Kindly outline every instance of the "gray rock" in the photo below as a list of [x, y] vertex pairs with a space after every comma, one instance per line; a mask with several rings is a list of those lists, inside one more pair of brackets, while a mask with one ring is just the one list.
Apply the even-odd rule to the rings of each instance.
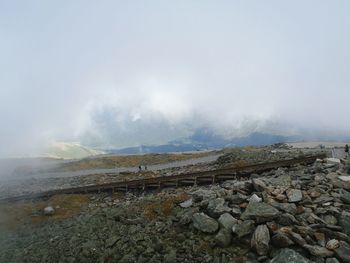
[[334, 258], [327, 258], [325, 262], [326, 263], [340, 263], [337, 259], [333, 257]]
[[181, 206], [179, 207], [186, 208], [191, 207], [193, 203], [193, 199], [192, 198], [190, 199], [185, 201], [179, 204]]
[[51, 206], [46, 206], [48, 207], [45, 207], [43, 211], [44, 213], [44, 215], [46, 215], [50, 216], [54, 214], [55, 213], [55, 209]]
[[217, 245], [224, 248], [224, 247], [228, 247], [231, 243], [232, 237], [232, 233], [231, 229], [223, 228], [221, 228], [215, 237], [215, 241], [216, 245]]
[[297, 208], [295, 204], [293, 203], [274, 203], [271, 205], [278, 209], [284, 212], [289, 213], [293, 215], [295, 215], [297, 212]]
[[271, 263], [311, 263], [313, 262], [305, 258], [300, 254], [297, 252], [293, 250], [288, 248], [284, 248], [283, 250], [282, 248], [278, 255], [273, 258], [270, 262]]
[[217, 231], [219, 227], [218, 222], [214, 219], [210, 217], [203, 213], [195, 213], [193, 216], [192, 220], [193, 222], [193, 226], [197, 229], [205, 233], [213, 233]]
[[285, 226], [296, 224], [298, 224], [298, 222], [294, 216], [290, 214], [286, 213], [285, 214], [281, 214], [277, 219], [278, 220], [276, 220], [278, 224]]
[[257, 203], [262, 202], [262, 198], [261, 198], [255, 194], [253, 194], [249, 199], [249, 203], [255, 203], [253, 202]]
[[301, 201], [303, 197], [301, 190], [297, 189], [290, 189], [287, 193], [288, 201], [292, 203]]
[[263, 223], [269, 221], [270, 221], [278, 216], [279, 216], [280, 212], [275, 208], [268, 204], [264, 203], [249, 203], [247, 207], [243, 214], [241, 215], [241, 219], [244, 220], [250, 219], [254, 220], [258, 223]]
[[326, 248], [331, 250], [335, 250], [336, 249], [340, 246], [340, 242], [339, 241], [335, 239], [332, 239], [328, 241], [326, 245]]
[[224, 213], [232, 211], [230, 210], [232, 209], [225, 205], [225, 200], [222, 198], [217, 198], [215, 199], [211, 199], [207, 207], [208, 214], [214, 217], [217, 217]]
[[266, 255], [267, 255], [269, 248], [269, 244], [270, 238], [269, 231], [266, 225], [259, 225], [255, 230], [251, 240], [251, 247], [256, 250], [256, 251], [259, 256]]
[[267, 187], [265, 183], [260, 179], [256, 178], [254, 178], [253, 180], [252, 178], [252, 183], [255, 190], [255, 191], [260, 192], [264, 191]]
[[235, 224], [232, 228], [232, 232], [238, 236], [238, 238], [241, 238], [252, 233], [254, 231], [255, 225], [253, 220], [247, 220], [245, 221], [244, 221], [240, 224]]
[[344, 203], [349, 204], [350, 204], [350, 192], [349, 192], [345, 190], [343, 190], [340, 196], [340, 198]]
[[344, 232], [348, 235], [350, 235], [350, 214], [349, 212], [343, 211], [340, 216], [339, 219], [339, 224], [343, 229]]
[[328, 250], [327, 248], [316, 245], [311, 245], [305, 244], [303, 247], [307, 249], [309, 252], [311, 254], [317, 257], [323, 257], [321, 258], [328, 257], [329, 257], [333, 255], [333, 251]]
[[233, 204], [237, 204], [237, 205], [242, 203], [246, 201], [248, 197], [247, 196], [240, 193], [238, 193], [236, 194], [225, 198], [229, 201], [229, 202]]
[[286, 234], [277, 232], [277, 233], [272, 236], [271, 241], [271, 242], [275, 247], [284, 248], [288, 247], [294, 244], [294, 243]]
[[340, 241], [340, 245], [339, 248], [335, 249], [335, 253], [336, 257], [342, 261], [343, 262], [349, 263], [350, 261], [350, 245], [347, 243], [343, 241]]
[[221, 228], [230, 229], [231, 232], [233, 225], [237, 224], [238, 220], [234, 218], [231, 214], [227, 213], [223, 213], [219, 218], [218, 221]]
[[192, 197], [194, 202], [199, 202], [205, 199], [209, 199], [216, 198], [216, 194], [215, 192], [211, 190], [200, 189], [192, 193]]
[[275, 178], [272, 178], [265, 180], [268, 181], [270, 185], [274, 186], [283, 187], [281, 186], [289, 187], [291, 184], [291, 176], [289, 175], [281, 175]]

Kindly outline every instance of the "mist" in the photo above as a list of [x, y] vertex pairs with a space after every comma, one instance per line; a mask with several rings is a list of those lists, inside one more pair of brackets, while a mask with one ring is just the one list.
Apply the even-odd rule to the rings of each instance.
[[240, 136], [256, 131], [278, 134], [294, 134], [312, 136], [325, 135], [334, 139], [350, 133], [349, 115], [350, 51], [350, 22], [348, 1], [295, 1], [291, 2], [271, 1], [220, 1], [178, 1], [173, 3], [161, 1], [105, 1], [97, 5], [95, 1], [82, 1], [49, 3], [45, 1], [0, 2], [0, 124], [0, 157], [30, 154], [53, 141], [77, 141], [96, 147], [117, 147], [161, 143], [188, 136], [196, 129], [205, 127], [225, 136]]

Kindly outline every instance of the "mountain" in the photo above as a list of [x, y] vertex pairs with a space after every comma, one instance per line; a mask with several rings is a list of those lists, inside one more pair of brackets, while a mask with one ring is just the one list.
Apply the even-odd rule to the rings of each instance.
[[43, 154], [43, 156], [47, 157], [65, 159], [77, 159], [104, 154], [104, 152], [86, 147], [81, 145], [77, 143], [72, 143], [56, 142], [47, 147], [47, 148]]
[[180, 140], [171, 141], [167, 144], [159, 145], [151, 145], [147, 146], [143, 145], [135, 147], [131, 147], [119, 149], [107, 150], [105, 151], [109, 153], [124, 154], [149, 153], [155, 153], [178, 152], [193, 151], [210, 150], [219, 149], [227, 147], [257, 146], [285, 142], [294, 141], [300, 138], [293, 136], [285, 136], [262, 133], [255, 132], [243, 137], [240, 137], [228, 139], [216, 134], [209, 130], [205, 129], [197, 129], [190, 137]]

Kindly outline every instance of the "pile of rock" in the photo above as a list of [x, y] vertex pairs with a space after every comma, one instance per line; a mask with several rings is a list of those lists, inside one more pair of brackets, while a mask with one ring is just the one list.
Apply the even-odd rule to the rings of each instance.
[[332, 160], [324, 161], [318, 160], [314, 165], [309, 167], [299, 166], [292, 169], [281, 169], [258, 176], [254, 175], [252, 179], [243, 181], [227, 181], [219, 185], [197, 189], [191, 192], [192, 198], [184, 203], [187, 210], [192, 212], [192, 221], [187, 214], [180, 222], [188, 224], [198, 231], [212, 235], [214, 245], [219, 247], [238, 246], [249, 246], [256, 254], [259, 262], [311, 262], [350, 262], [350, 193], [345, 189], [350, 189], [350, 182], [341, 178], [347, 178], [348, 175], [344, 173], [344, 167], [339, 163]]

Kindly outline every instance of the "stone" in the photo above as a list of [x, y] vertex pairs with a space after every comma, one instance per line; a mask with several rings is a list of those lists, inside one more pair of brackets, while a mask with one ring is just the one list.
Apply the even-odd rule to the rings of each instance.
[[237, 235], [238, 238], [241, 238], [252, 233], [254, 231], [255, 225], [253, 220], [246, 220], [239, 224], [235, 224], [232, 228], [232, 232]]
[[349, 192], [345, 190], [343, 190], [340, 196], [340, 198], [344, 203], [349, 204], [350, 204], [350, 192]]
[[218, 222], [214, 219], [210, 217], [202, 212], [203, 213], [196, 213], [194, 214], [192, 219], [193, 223], [193, 226], [197, 229], [205, 233], [214, 233], [218, 230], [219, 226]]
[[251, 240], [251, 247], [256, 251], [259, 256], [267, 255], [267, 254], [269, 250], [269, 244], [270, 238], [269, 231], [266, 225], [259, 225], [255, 230]]
[[343, 241], [340, 241], [340, 245], [339, 248], [335, 249], [335, 253], [336, 257], [342, 261], [343, 262], [349, 263], [350, 261], [350, 245], [347, 243]]
[[215, 241], [216, 245], [224, 248], [229, 246], [231, 243], [232, 237], [232, 233], [231, 229], [223, 228], [221, 228], [218, 233], [217, 233], [215, 237]]
[[43, 211], [44, 213], [44, 215], [50, 216], [54, 214], [55, 213], [55, 209], [51, 206], [46, 206], [48, 207], [45, 207]]
[[249, 199], [249, 203], [257, 203], [262, 202], [262, 198], [261, 198], [255, 194], [253, 194]]
[[231, 214], [227, 213], [223, 213], [219, 218], [218, 221], [221, 228], [229, 229], [231, 230], [233, 226], [233, 225], [237, 224], [238, 220], [234, 218]]
[[327, 163], [338, 164], [342, 163], [341, 162], [340, 159], [336, 158], [326, 158]]
[[305, 244], [303, 247], [307, 249], [309, 252], [311, 254], [317, 257], [323, 257], [321, 258], [328, 257], [329, 257], [333, 255], [333, 251], [328, 250], [327, 248], [316, 245], [311, 245]]
[[238, 193], [236, 194], [225, 198], [230, 202], [230, 203], [239, 205], [240, 204], [246, 201], [248, 197], [247, 196], [240, 193]]
[[284, 213], [286, 214], [282, 214], [276, 219], [278, 224], [285, 226], [296, 224], [298, 224], [298, 222], [294, 216], [288, 213]]
[[244, 220], [250, 219], [254, 220], [258, 223], [262, 223], [273, 220], [275, 218], [279, 216], [280, 212], [275, 208], [268, 204], [264, 203], [249, 203], [247, 207], [243, 214], [241, 215], [241, 219]]
[[343, 229], [344, 232], [348, 235], [350, 235], [350, 213], [345, 211], [342, 211], [342, 212], [339, 218], [339, 224]]
[[345, 182], [350, 182], [350, 176], [338, 176], [339, 179]]
[[252, 183], [255, 190], [255, 191], [260, 192], [264, 191], [267, 187], [265, 183], [260, 179], [258, 178], [254, 178], [253, 180], [252, 178]]
[[212, 190], [211, 190], [200, 189], [192, 193], [192, 197], [194, 202], [199, 202], [205, 199], [209, 199], [216, 198], [216, 193]]
[[214, 217], [219, 217], [221, 214], [232, 211], [230, 210], [232, 209], [225, 205], [225, 199], [221, 198], [217, 198], [215, 199], [211, 199], [209, 202], [208, 207], [207, 205], [208, 214]]
[[297, 252], [293, 250], [288, 248], [284, 248], [283, 250], [282, 248], [278, 255], [277, 255], [269, 262], [272, 263], [311, 263], [313, 262], [305, 258], [300, 254]]
[[330, 250], [334, 250], [338, 248], [340, 246], [340, 242], [339, 241], [335, 239], [332, 239], [328, 241], [326, 245], [326, 248]]
[[193, 199], [192, 198], [190, 199], [185, 201], [179, 204], [181, 206], [179, 207], [186, 208], [191, 207], [193, 203]]
[[289, 187], [291, 184], [291, 176], [289, 175], [281, 175], [275, 178], [270, 178], [266, 180], [270, 185], [279, 187], [286, 186], [284, 187]]
[[293, 215], [295, 215], [297, 212], [297, 208], [295, 204], [293, 203], [275, 203], [271, 205], [278, 209], [284, 212], [289, 213]]
[[294, 244], [294, 243], [286, 234], [277, 232], [277, 233], [272, 236], [271, 241], [271, 242], [275, 247], [284, 248], [288, 247]]
[[287, 195], [288, 199], [289, 202], [293, 203], [301, 201], [303, 196], [301, 190], [297, 189], [289, 189], [291, 190], [287, 191]]
[[337, 259], [333, 257], [334, 258], [327, 258], [325, 262], [326, 263], [340, 263]]

